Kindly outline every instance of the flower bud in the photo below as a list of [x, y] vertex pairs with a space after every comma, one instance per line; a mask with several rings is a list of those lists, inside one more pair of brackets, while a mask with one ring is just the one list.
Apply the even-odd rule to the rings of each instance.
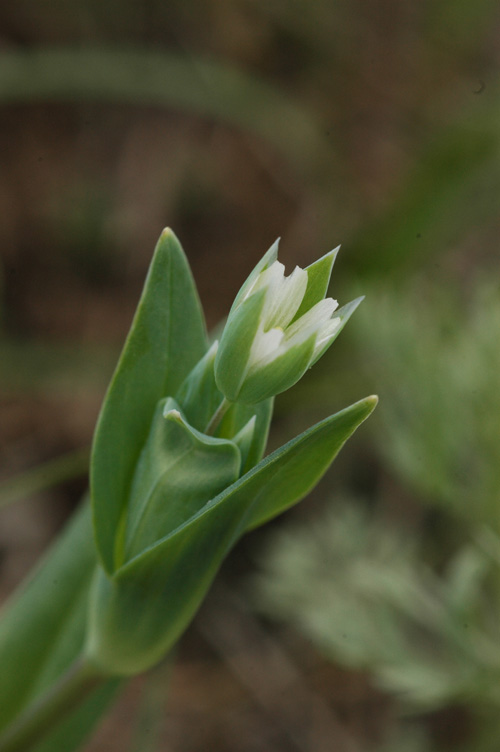
[[230, 402], [253, 404], [286, 390], [298, 381], [302, 376], [330, 346], [361, 299], [356, 300], [339, 310], [337, 300], [325, 297], [338, 247], [305, 269], [298, 267], [286, 278], [284, 267], [277, 259], [277, 243], [275, 243], [253, 271], [241, 289], [233, 305], [220, 342], [215, 364], [215, 376], [218, 388]]

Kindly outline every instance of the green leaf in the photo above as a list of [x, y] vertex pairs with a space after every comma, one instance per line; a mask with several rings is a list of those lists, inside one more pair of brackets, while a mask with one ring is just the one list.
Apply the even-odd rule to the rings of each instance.
[[317, 303], [325, 298], [327, 292], [333, 266], [340, 247], [339, 246], [304, 269], [308, 275], [308, 280], [305, 294], [301, 304], [291, 323], [295, 321], [314, 306]]
[[214, 364], [217, 351], [218, 343], [214, 342], [204, 357], [199, 361], [186, 378], [175, 395], [173, 395], [180, 406], [187, 421], [192, 427], [200, 431], [204, 431], [214, 413], [222, 401], [223, 397], [215, 382], [214, 369]]
[[239, 401], [249, 404], [256, 403], [269, 398], [293, 386], [304, 374], [310, 365], [316, 338], [315, 332], [309, 338], [298, 344], [291, 346], [283, 353], [250, 375], [246, 377], [240, 392]]
[[126, 527], [125, 559], [129, 560], [151, 546], [184, 523], [202, 508], [208, 501], [238, 478], [241, 464], [241, 456], [238, 447], [231, 441], [210, 437], [195, 430], [186, 423], [178, 411], [174, 400], [169, 399], [159, 403], [150, 436], [139, 461], [133, 484]]
[[240, 289], [233, 302], [230, 313], [236, 309], [256, 279], [258, 275], [274, 263], [277, 259], [279, 240], [278, 238], [271, 246], [264, 256], [259, 261], [245, 281]]
[[256, 414], [249, 419], [249, 420], [245, 426], [234, 436], [233, 440], [236, 445], [239, 448], [241, 456], [241, 467], [239, 475], [243, 475], [249, 468], [248, 458], [253, 443], [256, 423]]
[[137, 673], [156, 663], [176, 641], [194, 615], [226, 554], [244, 532], [267, 521], [303, 497], [317, 482], [346, 440], [375, 407], [377, 398], [369, 397], [316, 425], [268, 457], [246, 475], [216, 497], [182, 527], [120, 569], [112, 580], [100, 570], [94, 584], [87, 651], [91, 659], [109, 671], [124, 675]]
[[[214, 365], [218, 344], [214, 342], [211, 348], [200, 362], [195, 366], [181, 386], [175, 397], [181, 408], [189, 424], [199, 431], [204, 431], [215, 411], [219, 406], [223, 397], [215, 382]], [[248, 454], [241, 475], [260, 461], [265, 450], [273, 408], [273, 400], [270, 399], [250, 406], [239, 403], [233, 404], [224, 417], [215, 435], [220, 438], [232, 439], [248, 422], [255, 414], [256, 424]]]
[[[85, 635], [89, 588], [96, 565], [96, 559], [92, 533], [90, 503], [84, 503], [27, 583], [6, 607], [0, 622], [0, 730], [4, 730], [29, 704], [40, 696], [64, 673], [82, 651]], [[106, 682], [92, 693], [77, 710], [65, 719], [39, 744], [34, 748], [33, 752], [73, 752], [88, 735], [113, 700], [121, 684], [120, 680], [113, 679]]]
[[236, 435], [248, 422], [255, 414], [256, 422], [251, 445], [244, 465], [241, 474], [247, 472], [261, 460], [264, 453], [267, 442], [274, 404], [274, 398], [269, 399], [253, 405], [245, 405], [241, 403], [235, 403], [225, 415], [217, 432], [222, 437], [230, 437]]
[[51, 733], [44, 737], [43, 741], [35, 746], [32, 752], [72, 752], [80, 747], [83, 742], [88, 738], [103, 715], [114, 701], [123, 684], [122, 679], [110, 679], [97, 689], [81, 704], [77, 710], [62, 720]]
[[113, 571], [114, 539], [127, 498], [134, 466], [147, 437], [155, 407], [161, 398], [175, 393], [185, 377], [206, 351], [206, 336], [202, 311], [186, 258], [178, 241], [172, 231], [167, 229], [163, 232], [157, 245], [139, 305], [129, 334], [102, 408], [94, 440], [91, 468], [91, 484], [96, 542], [103, 565], [108, 572]]
[[280, 514], [301, 499], [315, 486], [347, 440], [376, 407], [378, 399], [375, 395], [359, 401], [317, 424], [293, 440], [261, 462], [254, 471], [255, 475], [246, 482], [257, 487], [255, 494], [248, 529], [254, 529]]
[[340, 325], [332, 339], [328, 340], [323, 349], [320, 350], [312, 362], [311, 366], [317, 362], [330, 347], [343, 329], [351, 316], [364, 299], [364, 295], [351, 301], [335, 312], [334, 318], [340, 318]]
[[261, 314], [265, 300], [266, 290], [262, 289], [244, 300], [230, 315], [227, 322], [220, 342], [215, 361], [215, 373], [217, 386], [228, 400], [235, 402], [239, 400], [240, 388], [245, 377], [247, 364], [254, 339], [259, 326]]
[[96, 563], [95, 551], [92, 538], [91, 519], [89, 504], [85, 504], [47, 555], [33, 576], [5, 607], [0, 624], [0, 729], [5, 728], [30, 700], [54, 681], [80, 652], [83, 643], [88, 592]]

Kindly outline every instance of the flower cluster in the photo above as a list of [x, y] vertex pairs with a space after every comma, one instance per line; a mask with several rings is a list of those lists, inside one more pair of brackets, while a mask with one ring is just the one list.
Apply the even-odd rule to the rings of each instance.
[[240, 291], [231, 310], [221, 339], [215, 364], [215, 374], [218, 387], [228, 401], [253, 404], [286, 390], [299, 380], [308, 368], [312, 366], [331, 345], [347, 319], [361, 299], [355, 301], [339, 311], [337, 300], [325, 296], [337, 250], [332, 251], [305, 269], [297, 267], [286, 277], [284, 266], [277, 259], [277, 242], [251, 274]]

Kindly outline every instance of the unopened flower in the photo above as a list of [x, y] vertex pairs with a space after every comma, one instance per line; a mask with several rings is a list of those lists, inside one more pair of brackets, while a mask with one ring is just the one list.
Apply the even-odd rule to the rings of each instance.
[[298, 381], [330, 346], [361, 299], [356, 300], [339, 310], [337, 301], [332, 298], [325, 298], [337, 249], [332, 251], [305, 269], [298, 267], [287, 277], [283, 265], [277, 259], [277, 242], [256, 267], [241, 289], [234, 303], [221, 339], [215, 364], [216, 383], [228, 401], [253, 404], [286, 390]]

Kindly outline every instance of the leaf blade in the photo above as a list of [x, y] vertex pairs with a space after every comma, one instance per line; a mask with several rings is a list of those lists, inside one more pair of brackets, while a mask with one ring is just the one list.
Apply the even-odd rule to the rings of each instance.
[[0, 623], [0, 660], [2, 667], [0, 674], [0, 730], [18, 715], [29, 701], [52, 682], [73, 660], [80, 650], [83, 642], [84, 617], [88, 592], [96, 560], [92, 537], [89, 504], [84, 504], [32, 576], [3, 611]]
[[204, 318], [188, 264], [179, 242], [171, 230], [166, 229], [157, 244], [139, 304], [121, 356], [103, 405], [95, 433], [91, 463], [91, 483], [96, 541], [99, 555], [107, 572], [113, 572], [113, 539], [121, 518], [134, 465], [147, 436], [156, 404], [163, 397], [175, 392], [189, 371], [204, 354], [207, 348]]
[[[224, 557], [243, 533], [263, 523], [303, 497], [323, 474], [346, 440], [375, 407], [377, 398], [367, 398], [313, 427], [272, 454], [246, 475], [216, 497], [190, 520], [164, 539], [123, 566], [111, 581], [101, 570], [96, 580], [91, 612], [88, 651], [92, 659], [110, 670], [127, 675], [144, 670], [158, 661], [180, 636], [194, 615], [213, 580]], [[131, 612], [136, 616], [132, 622], [128, 616]], [[139, 608], [146, 601], [150, 608]]]

